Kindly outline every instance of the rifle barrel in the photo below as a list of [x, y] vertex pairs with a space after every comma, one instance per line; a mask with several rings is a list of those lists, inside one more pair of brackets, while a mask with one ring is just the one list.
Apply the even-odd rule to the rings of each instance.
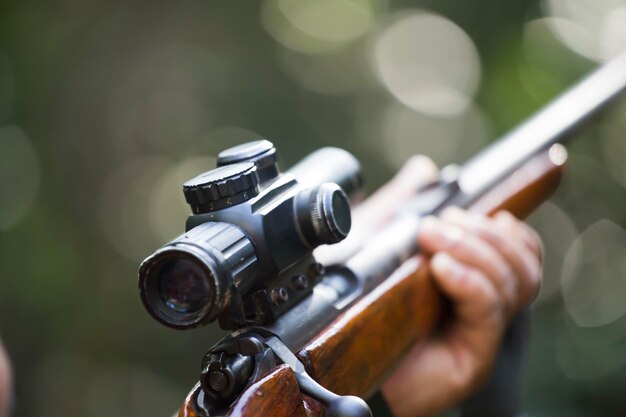
[[603, 65], [534, 115], [521, 125], [462, 165], [458, 179], [459, 194], [454, 200], [455, 205], [466, 206], [483, 194], [502, 178], [508, 175], [520, 166], [532, 156], [554, 144], [571, 138], [573, 131], [585, 121], [600, 111], [610, 102], [626, 89], [626, 50], [611, 61]]
[[[555, 143], [569, 138], [574, 129], [601, 109], [626, 88], [626, 52], [601, 67], [536, 114], [521, 126], [497, 141], [464, 164], [453, 182], [444, 181], [438, 186], [408, 202], [404, 210], [382, 230], [345, 261], [345, 267], [336, 277], [349, 276], [356, 281], [356, 285], [335, 286], [343, 279], [333, 279], [335, 274], [331, 273], [317, 288], [313, 294], [266, 328], [279, 335], [288, 346], [297, 350], [352, 303], [375, 288], [407, 259], [419, 251], [416, 238], [421, 216], [436, 213], [445, 207], [451, 205], [468, 208], [475, 202], [536, 155]], [[340, 301], [347, 292], [350, 296]]]

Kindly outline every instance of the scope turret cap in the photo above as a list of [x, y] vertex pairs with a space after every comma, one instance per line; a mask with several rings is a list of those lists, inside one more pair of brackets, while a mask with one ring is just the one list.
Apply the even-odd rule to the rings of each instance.
[[246, 143], [224, 150], [218, 154], [217, 166], [223, 166], [247, 161], [255, 164], [259, 178], [261, 183], [265, 182], [274, 178], [278, 175], [279, 171], [277, 163], [277, 156], [276, 149], [270, 141], [263, 139]]
[[244, 202], [257, 195], [259, 191], [258, 187], [259, 181], [255, 165], [251, 162], [245, 162], [222, 166], [199, 175], [185, 182], [183, 186], [183, 191], [187, 202], [191, 207], [193, 213], [198, 214], [218, 210]]

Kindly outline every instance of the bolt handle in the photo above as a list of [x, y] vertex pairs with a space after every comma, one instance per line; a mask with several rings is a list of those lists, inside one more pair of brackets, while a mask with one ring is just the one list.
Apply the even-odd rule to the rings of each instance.
[[328, 390], [319, 384], [314, 380], [305, 372], [296, 373], [296, 379], [302, 392], [324, 404], [326, 408], [326, 417], [372, 417], [372, 413], [366, 402], [362, 399], [356, 396], [340, 396]]
[[307, 395], [320, 402], [326, 406], [326, 417], [372, 417], [372, 413], [366, 402], [361, 398], [354, 396], [340, 396], [325, 388], [308, 375], [303, 364], [297, 358], [277, 337], [271, 337], [265, 340], [265, 342], [279, 359], [293, 370], [297, 381], [301, 391]]
[[372, 413], [369, 407], [365, 401], [359, 397], [355, 396], [341, 396], [326, 406], [326, 417], [372, 417]]

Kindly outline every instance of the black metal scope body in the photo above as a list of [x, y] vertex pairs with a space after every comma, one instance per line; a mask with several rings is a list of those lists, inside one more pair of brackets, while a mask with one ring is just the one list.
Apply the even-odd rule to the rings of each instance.
[[350, 200], [361, 192], [360, 165], [354, 156], [340, 148], [323, 148], [311, 154], [287, 172], [281, 173], [278, 166], [276, 149], [268, 140], [258, 140], [225, 150], [218, 155], [216, 168], [194, 177], [183, 185], [184, 196], [193, 211], [186, 223], [186, 232], [161, 248], [144, 260], [139, 269], [139, 287], [142, 301], [150, 314], [161, 323], [177, 329], [193, 328], [217, 320], [223, 329], [235, 329], [248, 325], [269, 323], [309, 294], [322, 277], [324, 268], [315, 261], [311, 251], [320, 245], [339, 242], [347, 236], [351, 225]]

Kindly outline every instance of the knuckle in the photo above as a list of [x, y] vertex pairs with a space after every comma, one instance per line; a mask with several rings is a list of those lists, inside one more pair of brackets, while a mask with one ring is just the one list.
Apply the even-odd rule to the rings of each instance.
[[498, 323], [500, 322], [503, 315], [505, 306], [495, 287], [487, 282], [488, 278], [482, 276], [482, 274], [472, 270], [466, 271], [467, 281], [472, 283], [468, 291], [475, 300], [476, 304], [475, 305], [481, 317], [489, 322]]
[[487, 224], [478, 231], [479, 235], [495, 249], [499, 251], [506, 250], [510, 245], [509, 238], [510, 240], [510, 235], [507, 231], [500, 228], [495, 224]]
[[452, 252], [457, 252], [469, 249], [468, 248], [467, 242], [468, 238], [467, 233], [462, 229], [456, 226], [446, 224], [447, 231], [446, 235], [447, 241], [447, 251]]

